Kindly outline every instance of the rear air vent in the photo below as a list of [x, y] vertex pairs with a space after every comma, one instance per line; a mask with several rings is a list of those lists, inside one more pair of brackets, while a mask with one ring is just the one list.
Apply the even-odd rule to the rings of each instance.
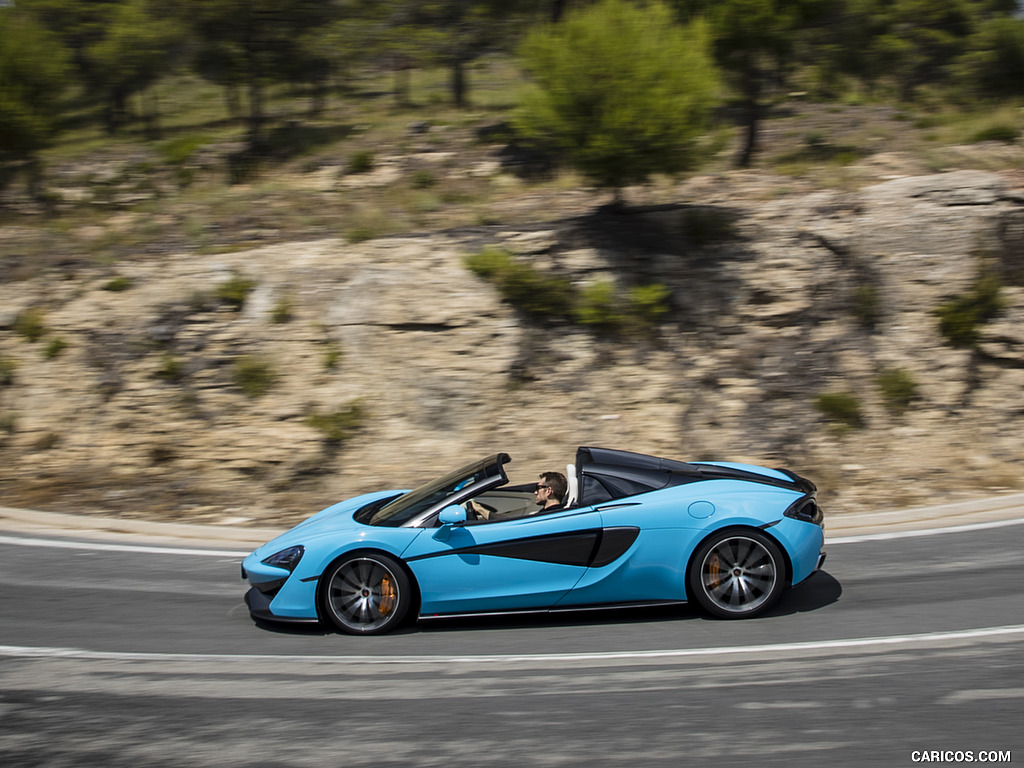
[[819, 525], [823, 522], [823, 513], [814, 498], [805, 498], [799, 500], [789, 507], [784, 514], [788, 517]]

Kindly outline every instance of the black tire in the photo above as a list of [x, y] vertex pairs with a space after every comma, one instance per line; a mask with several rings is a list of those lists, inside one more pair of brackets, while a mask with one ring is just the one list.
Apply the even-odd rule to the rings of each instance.
[[753, 529], [733, 529], [720, 532], [703, 543], [696, 552], [691, 562], [688, 577], [689, 595], [706, 611], [716, 617], [730, 619], [756, 617], [771, 609], [778, 600], [785, 586], [786, 568], [783, 556], [777, 544], [765, 534]]
[[335, 562], [327, 568], [321, 578], [321, 605], [324, 618], [342, 632], [361, 635], [381, 634], [392, 630], [401, 624], [408, 613], [412, 600], [412, 588], [408, 575], [395, 559], [382, 553], [364, 552], [352, 554]]

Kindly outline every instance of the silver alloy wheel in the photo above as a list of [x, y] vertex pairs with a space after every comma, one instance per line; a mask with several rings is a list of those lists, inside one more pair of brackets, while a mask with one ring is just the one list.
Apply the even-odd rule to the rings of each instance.
[[753, 613], [777, 593], [776, 586], [780, 577], [777, 557], [764, 543], [751, 537], [738, 534], [723, 539], [709, 549], [700, 564], [699, 579], [704, 594], [716, 612], [736, 615]]
[[335, 623], [342, 629], [358, 633], [371, 633], [382, 630], [399, 621], [404, 613], [403, 584], [390, 567], [378, 558], [363, 556], [349, 559], [338, 565], [330, 576], [325, 595], [325, 604]]

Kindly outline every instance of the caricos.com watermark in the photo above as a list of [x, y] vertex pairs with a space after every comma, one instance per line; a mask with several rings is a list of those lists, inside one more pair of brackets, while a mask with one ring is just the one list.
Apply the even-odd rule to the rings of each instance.
[[915, 763], [1008, 763], [1012, 762], [1012, 755], [1010, 750], [913, 750], [911, 754], [911, 761]]

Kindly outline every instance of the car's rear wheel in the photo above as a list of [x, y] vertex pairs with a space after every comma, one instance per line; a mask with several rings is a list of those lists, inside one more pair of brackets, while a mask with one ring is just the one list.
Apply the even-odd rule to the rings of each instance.
[[341, 631], [352, 634], [379, 634], [392, 630], [404, 620], [411, 603], [412, 591], [409, 578], [399, 563], [389, 556], [376, 553], [358, 553], [337, 561], [325, 570], [321, 584], [321, 597], [324, 616]]
[[785, 564], [780, 548], [768, 537], [756, 530], [734, 530], [722, 532], [702, 544], [693, 558], [689, 574], [689, 586], [692, 597], [708, 612], [720, 618], [750, 618], [766, 612], [777, 602], [785, 585]]

